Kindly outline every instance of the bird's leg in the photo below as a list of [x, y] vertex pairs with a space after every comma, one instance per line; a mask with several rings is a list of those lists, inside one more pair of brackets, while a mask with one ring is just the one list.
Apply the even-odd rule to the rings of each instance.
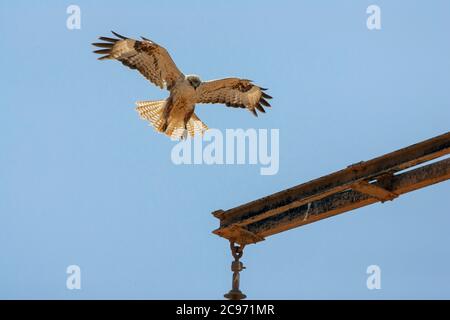
[[164, 122], [161, 128], [163, 132], [167, 132], [166, 131], [168, 127], [169, 117], [173, 107], [173, 105], [171, 97], [170, 96], [166, 103], [165, 107], [163, 111], [162, 117]]
[[188, 132], [187, 128], [187, 124], [191, 117], [194, 112], [194, 109], [193, 109], [189, 111], [185, 114], [184, 119], [184, 132], [183, 136], [187, 137]]
[[163, 132], [166, 132], [168, 126], [168, 122], [167, 119], [164, 119], [164, 122], [161, 128], [162, 133]]

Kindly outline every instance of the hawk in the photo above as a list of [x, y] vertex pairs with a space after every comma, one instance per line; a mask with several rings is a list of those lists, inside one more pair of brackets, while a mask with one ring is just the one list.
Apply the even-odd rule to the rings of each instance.
[[221, 103], [229, 107], [242, 108], [248, 109], [253, 115], [257, 116], [257, 110], [264, 113], [264, 107], [271, 107], [267, 99], [273, 98], [265, 93], [266, 89], [253, 84], [251, 80], [235, 78], [227, 78], [209, 81], [203, 81], [196, 75], [184, 75], [177, 67], [165, 48], [146, 38], [142, 37], [142, 41], [128, 38], [111, 31], [118, 38], [98, 37], [102, 42], [92, 44], [97, 47], [104, 48], [93, 52], [102, 55], [98, 60], [111, 59], [118, 60], [124, 65], [132, 69], [136, 69], [149, 81], [162, 89], [166, 89], [171, 93], [167, 99], [156, 101], [142, 101], [136, 102], [136, 109], [142, 119], [149, 121], [156, 131], [175, 139], [185, 138], [188, 134], [192, 137], [198, 134], [202, 135], [208, 128], [194, 113], [196, 104]]

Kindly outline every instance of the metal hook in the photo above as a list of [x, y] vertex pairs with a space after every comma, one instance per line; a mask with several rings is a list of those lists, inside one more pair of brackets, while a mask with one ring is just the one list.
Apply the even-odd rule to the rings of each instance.
[[238, 300], [245, 299], [246, 295], [241, 292], [239, 288], [240, 282], [240, 271], [244, 270], [245, 268], [242, 262], [239, 261], [243, 254], [243, 250], [246, 245], [236, 245], [234, 242], [230, 241], [231, 252], [234, 258], [234, 260], [231, 265], [231, 271], [233, 272], [232, 283], [232, 289], [228, 293], [223, 296], [230, 300]]

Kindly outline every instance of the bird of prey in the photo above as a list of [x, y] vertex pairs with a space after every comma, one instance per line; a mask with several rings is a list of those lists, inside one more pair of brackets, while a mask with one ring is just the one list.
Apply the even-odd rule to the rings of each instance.
[[105, 42], [93, 43], [97, 47], [104, 48], [93, 52], [102, 55], [98, 60], [116, 59], [129, 68], [138, 70], [146, 79], [162, 89], [166, 88], [171, 93], [167, 99], [158, 101], [142, 101], [136, 102], [138, 112], [141, 118], [150, 122], [157, 131], [175, 139], [185, 138], [188, 132], [191, 137], [197, 134], [202, 135], [208, 128], [194, 113], [196, 104], [219, 103], [224, 104], [229, 107], [246, 108], [257, 117], [257, 110], [265, 113], [264, 106], [271, 107], [267, 100], [273, 98], [265, 93], [265, 89], [253, 84], [251, 80], [235, 78], [228, 78], [203, 82], [197, 75], [184, 75], [177, 67], [165, 48], [146, 38], [142, 37], [142, 41], [128, 38], [111, 31], [118, 38], [98, 37]]

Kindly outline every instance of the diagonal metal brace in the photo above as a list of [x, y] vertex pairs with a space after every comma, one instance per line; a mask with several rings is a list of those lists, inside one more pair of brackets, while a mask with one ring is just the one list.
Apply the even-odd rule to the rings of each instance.
[[382, 202], [389, 201], [394, 199], [398, 197], [398, 194], [397, 194], [379, 186], [370, 183], [366, 181], [360, 181], [354, 184], [350, 187], [354, 190], [364, 194], [368, 195], [381, 201]]

